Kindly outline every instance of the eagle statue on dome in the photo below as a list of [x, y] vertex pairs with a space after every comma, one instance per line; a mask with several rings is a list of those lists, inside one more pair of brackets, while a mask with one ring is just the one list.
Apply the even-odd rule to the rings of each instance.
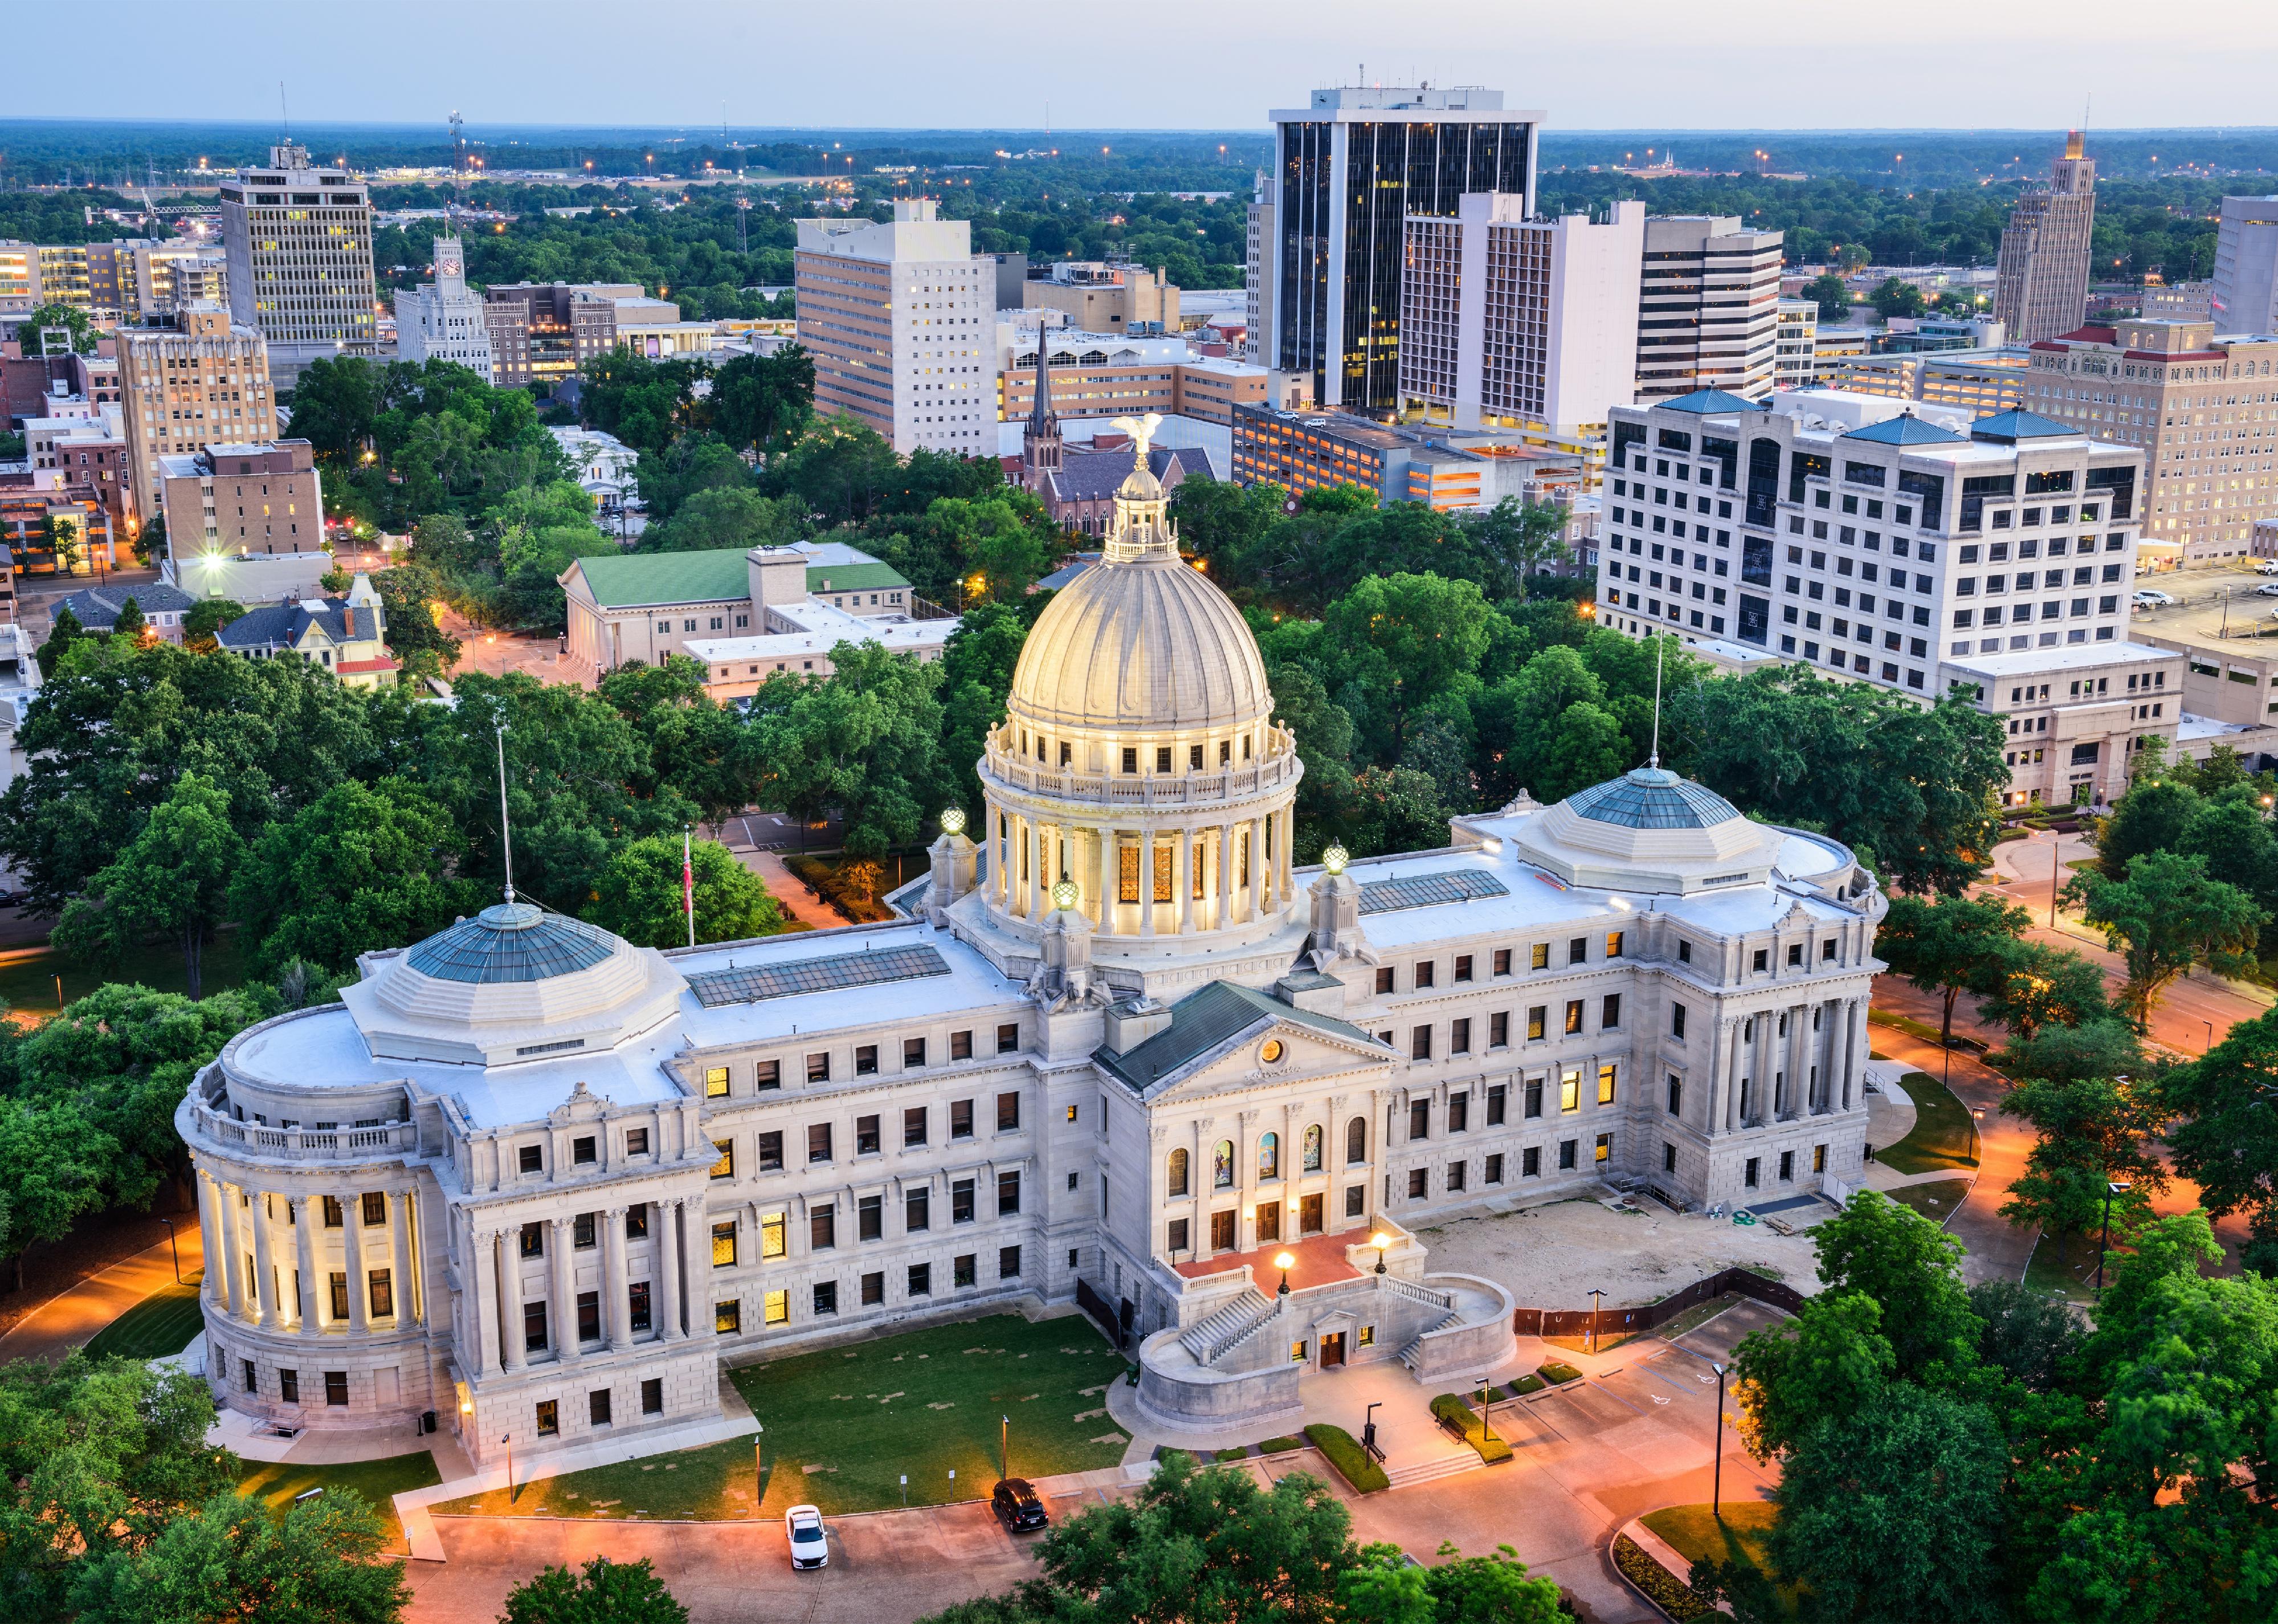
[[1113, 425], [1128, 433], [1134, 442], [1135, 467], [1140, 470], [1148, 469], [1150, 440], [1162, 421], [1160, 414], [1150, 413], [1141, 417], [1121, 417], [1113, 420]]

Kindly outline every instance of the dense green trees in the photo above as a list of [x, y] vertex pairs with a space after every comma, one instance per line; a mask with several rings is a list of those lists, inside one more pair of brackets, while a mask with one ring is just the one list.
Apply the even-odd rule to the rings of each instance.
[[2129, 857], [2124, 880], [2083, 871], [2068, 892], [2081, 902], [2084, 921], [2105, 931], [2109, 946], [2124, 957], [2128, 979], [2121, 997], [2140, 1030], [2147, 1025], [2151, 1009], [2169, 985], [2196, 964], [2221, 973], [2235, 973], [2249, 967], [2266, 913], [2246, 891], [2211, 877], [2207, 857], [2160, 848]]
[[151, 811], [149, 820], [117, 858], [88, 877], [85, 891], [65, 905], [53, 932], [56, 946], [88, 963], [113, 965], [147, 935], [157, 934], [179, 946], [191, 997], [201, 993], [203, 951], [224, 920], [227, 892], [243, 861], [245, 844], [233, 825], [227, 796], [211, 779], [184, 772]]
[[2278, 1279], [2278, 1013], [2235, 1025], [2224, 1039], [2199, 1060], [2165, 1073], [2159, 1084], [2160, 1100], [2177, 1119], [2166, 1134], [2177, 1174], [2196, 1183], [2207, 1211], [2218, 1217], [2243, 1212], [2248, 1219], [2250, 1237], [2241, 1260], [2247, 1268]]
[[938, 693], [944, 670], [889, 654], [878, 645], [839, 645], [832, 653], [835, 672], [828, 681], [810, 684], [782, 672], [767, 680], [752, 700], [747, 738], [761, 799], [807, 818], [834, 808], [844, 813], [844, 847], [851, 857], [874, 860], [919, 838], [953, 792], [941, 754], [943, 710]]
[[[665, 948], [688, 945], [688, 918], [684, 908], [683, 842], [657, 834], [632, 842], [615, 855], [600, 877], [591, 917], [602, 926], [640, 946]], [[694, 938], [698, 943], [738, 940], [773, 933], [782, 928], [784, 915], [761, 880], [721, 844], [698, 839], [686, 847], [693, 879]]]
[[1894, 896], [1876, 938], [1877, 954], [1917, 988], [1942, 997], [1941, 1043], [1950, 1043], [1953, 1009], [1959, 995], [1966, 990], [1984, 990], [1991, 975], [2002, 974], [2003, 962], [2030, 921], [2024, 910], [1990, 898]]
[[2139, 1229], [2086, 1334], [2060, 1309], [2013, 1284], [1961, 1289], [1956, 1245], [1930, 1223], [1868, 1191], [1816, 1233], [1824, 1290], [1793, 1321], [1748, 1337], [1736, 1356], [1746, 1438], [1761, 1458], [1780, 1459], [1771, 1578], [1801, 1588], [1792, 1614], [1760, 1574], [1739, 1565], [1696, 1565], [1694, 1588], [1727, 1600], [1743, 1624], [1841, 1620], [2223, 1624], [2266, 1615], [2278, 1597], [2278, 1509], [2257, 1488], [2272, 1469], [2269, 1418], [2278, 1402], [2278, 1288], [2264, 1276], [2207, 1279], [2199, 1268], [2218, 1255], [2202, 1213], [2160, 1219]]
[[686, 1624], [688, 1611], [673, 1597], [646, 1559], [625, 1564], [602, 1555], [592, 1559], [576, 1573], [565, 1567], [548, 1567], [509, 1591], [499, 1624]]

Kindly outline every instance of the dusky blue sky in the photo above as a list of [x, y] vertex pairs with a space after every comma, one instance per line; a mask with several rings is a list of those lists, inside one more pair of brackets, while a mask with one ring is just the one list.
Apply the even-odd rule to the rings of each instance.
[[664, 5], [608, 0], [23, 0], [5, 9], [11, 116], [256, 120], [274, 115], [282, 78], [297, 119], [438, 123], [455, 106], [470, 124], [551, 123], [742, 126], [1019, 128], [1055, 127], [1251, 129], [1323, 83], [1487, 83], [1563, 128], [2063, 128], [2093, 96], [2092, 127], [2277, 123], [2278, 4], [2272, 0], [1926, 0], [1861, 7], [1816, 0], [1632, 0], [1589, 4], [1538, 0], [684, 0]]

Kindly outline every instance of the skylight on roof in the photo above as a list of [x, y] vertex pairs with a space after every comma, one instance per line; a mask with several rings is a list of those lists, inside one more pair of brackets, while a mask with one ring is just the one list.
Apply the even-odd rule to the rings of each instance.
[[706, 1008], [949, 974], [950, 967], [937, 950], [929, 946], [913, 946], [768, 965], [701, 972], [686, 977], [688, 985]]
[[1357, 910], [1364, 915], [1381, 913], [1508, 895], [1508, 888], [1494, 876], [1473, 869], [1364, 883]]

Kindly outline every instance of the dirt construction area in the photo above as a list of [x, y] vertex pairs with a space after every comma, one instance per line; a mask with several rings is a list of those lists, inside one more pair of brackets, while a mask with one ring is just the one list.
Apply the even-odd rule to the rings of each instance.
[[1427, 1272], [1466, 1274], [1499, 1282], [1510, 1290], [1518, 1306], [1555, 1309], [1589, 1309], [1593, 1288], [1604, 1291], [1607, 1308], [1644, 1306], [1728, 1267], [1751, 1267], [1809, 1295], [1819, 1290], [1816, 1255], [1802, 1224], [1834, 1215], [1834, 1209], [1821, 1203], [1777, 1214], [1799, 1232], [1784, 1237], [1762, 1221], [1751, 1227], [1696, 1214], [1678, 1214], [1640, 1197], [1640, 1213], [1618, 1212], [1594, 1199], [1573, 1199], [1502, 1214], [1461, 1219], [1415, 1231], [1429, 1251]]

